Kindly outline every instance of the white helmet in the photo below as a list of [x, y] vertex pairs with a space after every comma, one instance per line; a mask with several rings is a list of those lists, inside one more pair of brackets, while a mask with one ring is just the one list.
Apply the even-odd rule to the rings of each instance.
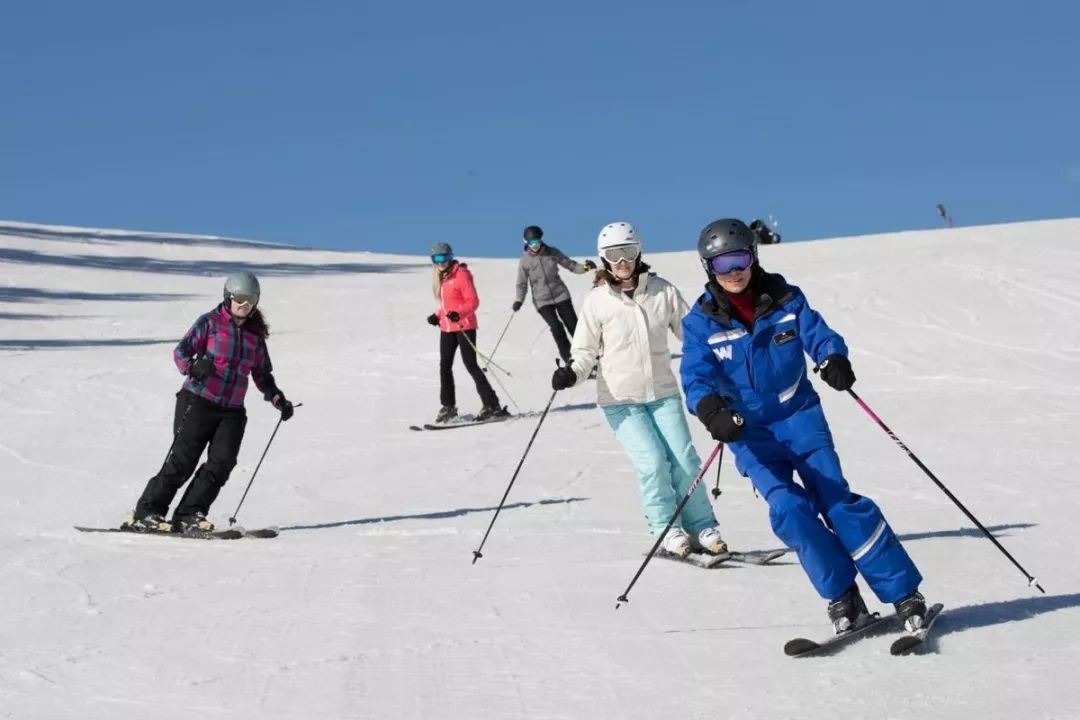
[[634, 245], [641, 247], [640, 239], [633, 225], [627, 222], [614, 222], [606, 225], [602, 228], [598, 236], [597, 243], [598, 254], [603, 255], [604, 249], [617, 246]]

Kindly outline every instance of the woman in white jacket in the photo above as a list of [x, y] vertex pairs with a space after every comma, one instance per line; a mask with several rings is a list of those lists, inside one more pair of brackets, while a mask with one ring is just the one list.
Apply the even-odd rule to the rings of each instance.
[[[636, 469], [646, 520], [653, 535], [662, 532], [700, 468], [700, 459], [692, 443], [666, 338], [669, 330], [682, 339], [682, 320], [690, 308], [675, 287], [652, 272], [641, 259], [641, 242], [632, 224], [617, 221], [602, 228], [598, 238], [598, 251], [604, 267], [597, 273], [597, 286], [586, 296], [571, 347], [572, 366], [557, 369], [552, 379], [553, 390], [566, 389], [584, 380], [596, 369], [598, 404]], [[664, 549], [683, 558], [691, 552], [693, 543], [713, 554], [727, 552], [704, 488], [699, 485], [664, 541]]]

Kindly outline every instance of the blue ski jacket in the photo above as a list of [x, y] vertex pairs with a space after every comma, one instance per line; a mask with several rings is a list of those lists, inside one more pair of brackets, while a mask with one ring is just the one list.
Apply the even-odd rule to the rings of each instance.
[[[828, 437], [828, 428], [820, 409], [820, 399], [808, 378], [804, 352], [817, 364], [833, 353], [847, 355], [847, 347], [843, 340], [810, 305], [800, 289], [787, 283], [781, 275], [767, 273], [755, 266], [752, 286], [756, 294], [754, 326], [750, 329], [730, 314], [730, 307], [720, 288], [713, 281], [706, 284], [706, 290], [683, 320], [683, 354], [680, 365], [681, 380], [689, 411], [696, 416], [700, 400], [710, 394], [726, 399], [728, 406], [743, 414], [747, 424], [747, 433], [742, 442], [766, 439], [758, 432], [766, 426], [786, 420], [784, 436], [803, 433]], [[794, 417], [803, 410], [803, 418]]]

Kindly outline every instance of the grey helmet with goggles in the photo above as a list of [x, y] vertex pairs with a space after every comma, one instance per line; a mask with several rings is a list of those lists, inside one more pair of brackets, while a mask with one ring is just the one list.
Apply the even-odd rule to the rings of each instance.
[[230, 274], [226, 279], [223, 290], [224, 301], [228, 302], [234, 300], [239, 304], [249, 304], [254, 308], [258, 303], [261, 291], [258, 279], [252, 272], [243, 271]]
[[746, 224], [737, 219], [728, 218], [714, 221], [705, 227], [701, 232], [698, 243], [698, 254], [703, 267], [710, 279], [717, 274], [725, 274], [732, 271], [749, 269], [757, 260], [756, 236]]
[[432, 246], [430, 255], [431, 259], [434, 264], [439, 264], [451, 261], [453, 258], [453, 252], [451, 247], [448, 243], [442, 242], [438, 242]]
[[641, 242], [637, 232], [632, 224], [625, 222], [615, 222], [607, 225], [602, 228], [598, 236], [597, 245], [598, 254], [606, 269], [610, 270], [612, 265], [616, 264], [620, 261], [636, 261], [641, 255]]

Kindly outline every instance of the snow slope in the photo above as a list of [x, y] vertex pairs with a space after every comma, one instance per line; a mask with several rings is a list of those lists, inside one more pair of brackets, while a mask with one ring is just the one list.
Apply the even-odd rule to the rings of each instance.
[[[477, 564], [470, 561], [538, 419], [439, 433], [414, 433], [406, 426], [431, 419], [438, 407], [437, 332], [423, 321], [431, 309], [430, 266], [424, 257], [317, 251], [192, 237], [3, 224], [0, 235], [0, 718], [352, 718], [1017, 718], [1080, 718], [1080, 571], [1075, 520], [1080, 494], [1075, 471], [1080, 372], [1080, 220], [1059, 220], [763, 247], [764, 265], [796, 282], [850, 345], [861, 396], [1048, 590], [1041, 596], [849, 398], [818, 385], [852, 486], [878, 500], [927, 578], [923, 591], [949, 608], [929, 654], [892, 659], [884, 636], [862, 642], [831, 658], [791, 660], [780, 651], [790, 636], [827, 634], [824, 606], [792, 559], [772, 568], [729, 567], [708, 572], [658, 560], [649, 566], [621, 610], [614, 605], [649, 548], [632, 470], [594, 404], [592, 384], [559, 393]], [[217, 302], [224, 274], [242, 266], [260, 274], [278, 383], [302, 409], [282, 426], [239, 514], [241, 524], [282, 526], [278, 540], [211, 542], [75, 533], [73, 524], [114, 525], [123, 519], [169, 447], [173, 404], [181, 379], [170, 361], [172, 346], [195, 318]], [[549, 399], [554, 347], [539, 316], [527, 304], [511, 324], [494, 360], [509, 372], [499, 396], [523, 410], [540, 410]], [[743, 549], [776, 548], [764, 504], [725, 460], [716, 510], [731, 545]], [[456, 248], [475, 273], [482, 301], [480, 347], [489, 351], [510, 315], [516, 260], [470, 258], [465, 242]], [[227, 525], [278, 417], [252, 390], [246, 443], [211, 518]], [[692, 300], [703, 277], [693, 252], [649, 255], [647, 259]], [[459, 406], [475, 412], [479, 400], [459, 363]], [[691, 421], [702, 457], [712, 448], [705, 432]], [[578, 307], [589, 282], [570, 276]]]

